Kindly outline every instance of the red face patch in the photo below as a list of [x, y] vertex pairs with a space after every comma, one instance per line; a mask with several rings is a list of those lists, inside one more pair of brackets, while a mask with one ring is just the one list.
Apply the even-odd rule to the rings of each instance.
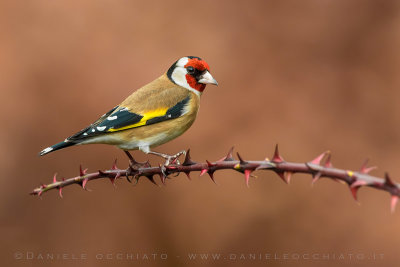
[[194, 58], [190, 59], [189, 57], [188, 63], [183, 67], [188, 68], [186, 67], [191, 66], [200, 71], [208, 70], [209, 72], [209, 65], [204, 61], [197, 58]]
[[[201, 72], [205, 71], [205, 70], [209, 71], [209, 65], [204, 61], [197, 58], [189, 58], [188, 62], [184, 67], [186, 68], [190, 66]], [[197, 82], [196, 78], [191, 75], [187, 74], [186, 75], [186, 79], [189, 85], [194, 89], [202, 93], [206, 86], [206, 84], [202, 84]]]

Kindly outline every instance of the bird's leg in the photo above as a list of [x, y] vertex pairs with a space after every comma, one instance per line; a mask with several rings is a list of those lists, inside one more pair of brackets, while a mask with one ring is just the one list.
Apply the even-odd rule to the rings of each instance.
[[[143, 162], [138, 162], [134, 159], [129, 151], [125, 150], [124, 151], [127, 156], [128, 156], [129, 160], [129, 171], [126, 176], [126, 179], [131, 183], [134, 178], [136, 181], [135, 185], [139, 180], [139, 175], [138, 177], [135, 173], [141, 168], [146, 168], [150, 167], [150, 165], [149, 161]], [[131, 176], [132, 176], [132, 178], [128, 177]]]
[[186, 155], [186, 151], [184, 150], [179, 152], [174, 155], [170, 155], [157, 152], [152, 151], [148, 151], [147, 153], [159, 156], [165, 159], [166, 160], [164, 164], [164, 166], [168, 166], [172, 163], [175, 163], [179, 165], [180, 163], [178, 159], [181, 155]]
[[134, 162], [136, 162], [132, 156], [129, 151], [125, 150], [124, 149], [125, 154], [128, 156], [130, 163], [131, 166]]
[[128, 156], [130, 165], [132, 167], [141, 168], [146, 167], [150, 167], [149, 161], [143, 162], [137, 162], [130, 153], [129, 151], [125, 150], [124, 151], [127, 156]]

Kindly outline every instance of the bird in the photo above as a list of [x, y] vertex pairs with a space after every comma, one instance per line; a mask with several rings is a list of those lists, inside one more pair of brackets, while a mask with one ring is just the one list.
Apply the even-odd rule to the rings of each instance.
[[178, 137], [191, 127], [196, 118], [200, 105], [200, 99], [207, 84], [219, 85], [210, 72], [209, 66], [201, 57], [185, 56], [176, 61], [164, 74], [135, 91], [122, 102], [103, 115], [89, 126], [68, 137], [63, 141], [42, 150], [38, 155], [42, 156], [57, 150], [77, 145], [96, 144], [104, 144], [113, 145], [121, 149], [132, 159], [129, 150], [139, 150], [147, 154], [153, 154], [166, 159], [165, 166], [174, 161], [186, 151], [181, 151], [174, 155], [170, 155], [154, 151], [153, 148], [168, 142]]

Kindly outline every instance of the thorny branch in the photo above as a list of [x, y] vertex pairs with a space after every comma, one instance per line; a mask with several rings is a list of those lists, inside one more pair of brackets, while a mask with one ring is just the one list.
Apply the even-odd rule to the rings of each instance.
[[348, 185], [354, 199], [357, 200], [357, 191], [364, 186], [368, 186], [377, 189], [386, 191], [391, 194], [391, 210], [393, 212], [400, 196], [400, 185], [393, 182], [386, 172], [384, 179], [372, 176], [367, 173], [377, 167], [367, 167], [367, 160], [358, 171], [353, 171], [334, 168], [331, 162], [331, 156], [329, 151], [323, 153], [311, 161], [304, 163], [295, 163], [285, 161], [279, 153], [278, 146], [276, 146], [274, 154], [271, 160], [267, 158], [261, 161], [249, 161], [245, 160], [237, 153], [238, 161], [233, 158], [233, 148], [231, 148], [227, 155], [221, 159], [215, 162], [198, 163], [193, 161], [190, 156], [190, 150], [187, 151], [185, 159], [182, 164], [175, 162], [168, 166], [164, 166], [152, 167], [148, 162], [140, 163], [131, 158], [130, 165], [127, 169], [119, 169], [116, 165], [116, 160], [111, 169], [107, 170], [90, 173], [80, 167], [80, 171], [79, 176], [67, 179], [57, 180], [55, 174], [52, 183], [48, 184], [43, 184], [39, 187], [33, 190], [30, 194], [40, 196], [44, 193], [53, 189], [57, 189], [61, 198], [63, 188], [72, 184], [77, 184], [86, 189], [87, 182], [93, 180], [103, 178], [109, 179], [115, 186], [115, 181], [120, 178], [126, 177], [129, 182], [135, 181], [136, 184], [140, 177], [145, 177], [155, 184], [154, 175], [160, 176], [162, 184], [165, 184], [165, 180], [172, 174], [185, 173], [190, 180], [190, 173], [194, 171], [200, 171], [200, 176], [207, 173], [214, 183], [214, 172], [218, 170], [227, 169], [235, 170], [244, 174], [245, 178], [245, 182], [247, 186], [252, 172], [259, 170], [269, 170], [273, 171], [286, 183], [290, 183], [291, 176], [295, 173], [304, 173], [312, 175], [312, 184], [324, 177], [338, 181]]

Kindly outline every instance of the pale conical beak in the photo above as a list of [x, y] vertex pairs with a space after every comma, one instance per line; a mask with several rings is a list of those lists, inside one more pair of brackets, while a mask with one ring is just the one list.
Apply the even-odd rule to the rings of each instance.
[[207, 70], [205, 73], [201, 75], [199, 81], [198, 79], [198, 83], [207, 84], [213, 84], [218, 86], [218, 83]]

